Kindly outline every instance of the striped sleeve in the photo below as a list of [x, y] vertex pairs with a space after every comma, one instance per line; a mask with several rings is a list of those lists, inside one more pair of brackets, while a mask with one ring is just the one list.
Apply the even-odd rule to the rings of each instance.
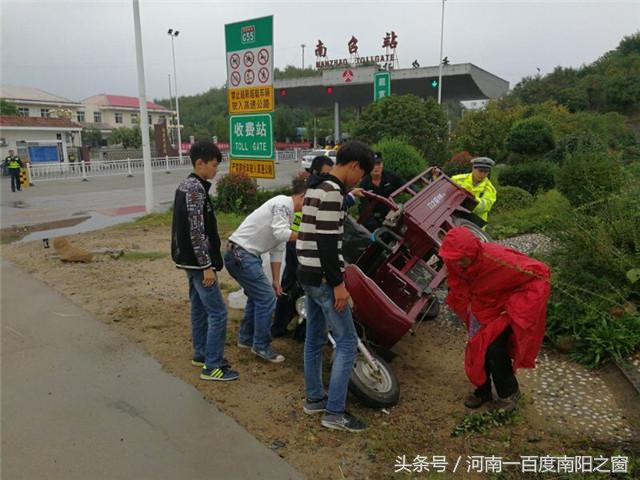
[[337, 235], [342, 234], [342, 223], [343, 215], [342, 204], [343, 198], [339, 190], [337, 190], [327, 181], [324, 185], [332, 189], [327, 191], [317, 207], [316, 218], [316, 234]]

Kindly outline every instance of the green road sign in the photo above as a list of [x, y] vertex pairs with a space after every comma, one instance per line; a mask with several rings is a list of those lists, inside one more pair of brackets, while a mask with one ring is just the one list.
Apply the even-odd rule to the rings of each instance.
[[230, 154], [232, 157], [252, 159], [274, 159], [274, 149], [272, 119], [272, 114], [264, 114], [230, 115]]
[[252, 48], [268, 46], [273, 45], [273, 16], [269, 16], [248, 20], [225, 25], [226, 52], [232, 52]]
[[390, 72], [379, 72], [374, 75], [374, 101], [380, 100], [382, 98], [390, 96], [391, 92], [390, 77]]

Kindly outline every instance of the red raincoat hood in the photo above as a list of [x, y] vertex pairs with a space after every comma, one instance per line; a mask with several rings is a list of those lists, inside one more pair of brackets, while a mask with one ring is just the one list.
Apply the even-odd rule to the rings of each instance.
[[473, 260], [477, 259], [478, 256], [482, 250], [482, 245], [480, 241], [471, 231], [464, 227], [456, 227], [449, 231], [445, 236], [439, 251], [439, 256], [446, 261], [456, 261], [466, 256]]

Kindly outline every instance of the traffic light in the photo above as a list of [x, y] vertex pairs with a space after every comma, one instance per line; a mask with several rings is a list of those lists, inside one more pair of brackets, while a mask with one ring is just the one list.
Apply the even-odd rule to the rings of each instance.
[[286, 89], [280, 89], [279, 91], [279, 95], [282, 97], [287, 96], [287, 92]]
[[437, 88], [438, 86], [438, 81], [434, 79], [431, 83], [431, 85], [433, 88]]
[[327, 94], [333, 94], [333, 87], [331, 86], [327, 87], [326, 90]]

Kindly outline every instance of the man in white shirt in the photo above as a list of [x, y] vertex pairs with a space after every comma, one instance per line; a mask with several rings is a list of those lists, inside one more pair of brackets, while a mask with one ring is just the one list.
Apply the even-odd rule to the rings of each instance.
[[[280, 283], [280, 270], [286, 242], [297, 240], [297, 232], [291, 231], [291, 225], [294, 219], [294, 212], [301, 212], [306, 186], [305, 180], [294, 179], [292, 183], [292, 196], [279, 195], [269, 200], [249, 215], [229, 238], [228, 248], [224, 256], [224, 263], [229, 273], [242, 287], [248, 299], [239, 333], [238, 348], [251, 348], [253, 353], [265, 360], [274, 363], [280, 363], [285, 360], [284, 356], [274, 351], [271, 345], [271, 323], [276, 304], [276, 297], [282, 294]], [[268, 252], [270, 256], [272, 279], [271, 286], [263, 270], [261, 255]]]

